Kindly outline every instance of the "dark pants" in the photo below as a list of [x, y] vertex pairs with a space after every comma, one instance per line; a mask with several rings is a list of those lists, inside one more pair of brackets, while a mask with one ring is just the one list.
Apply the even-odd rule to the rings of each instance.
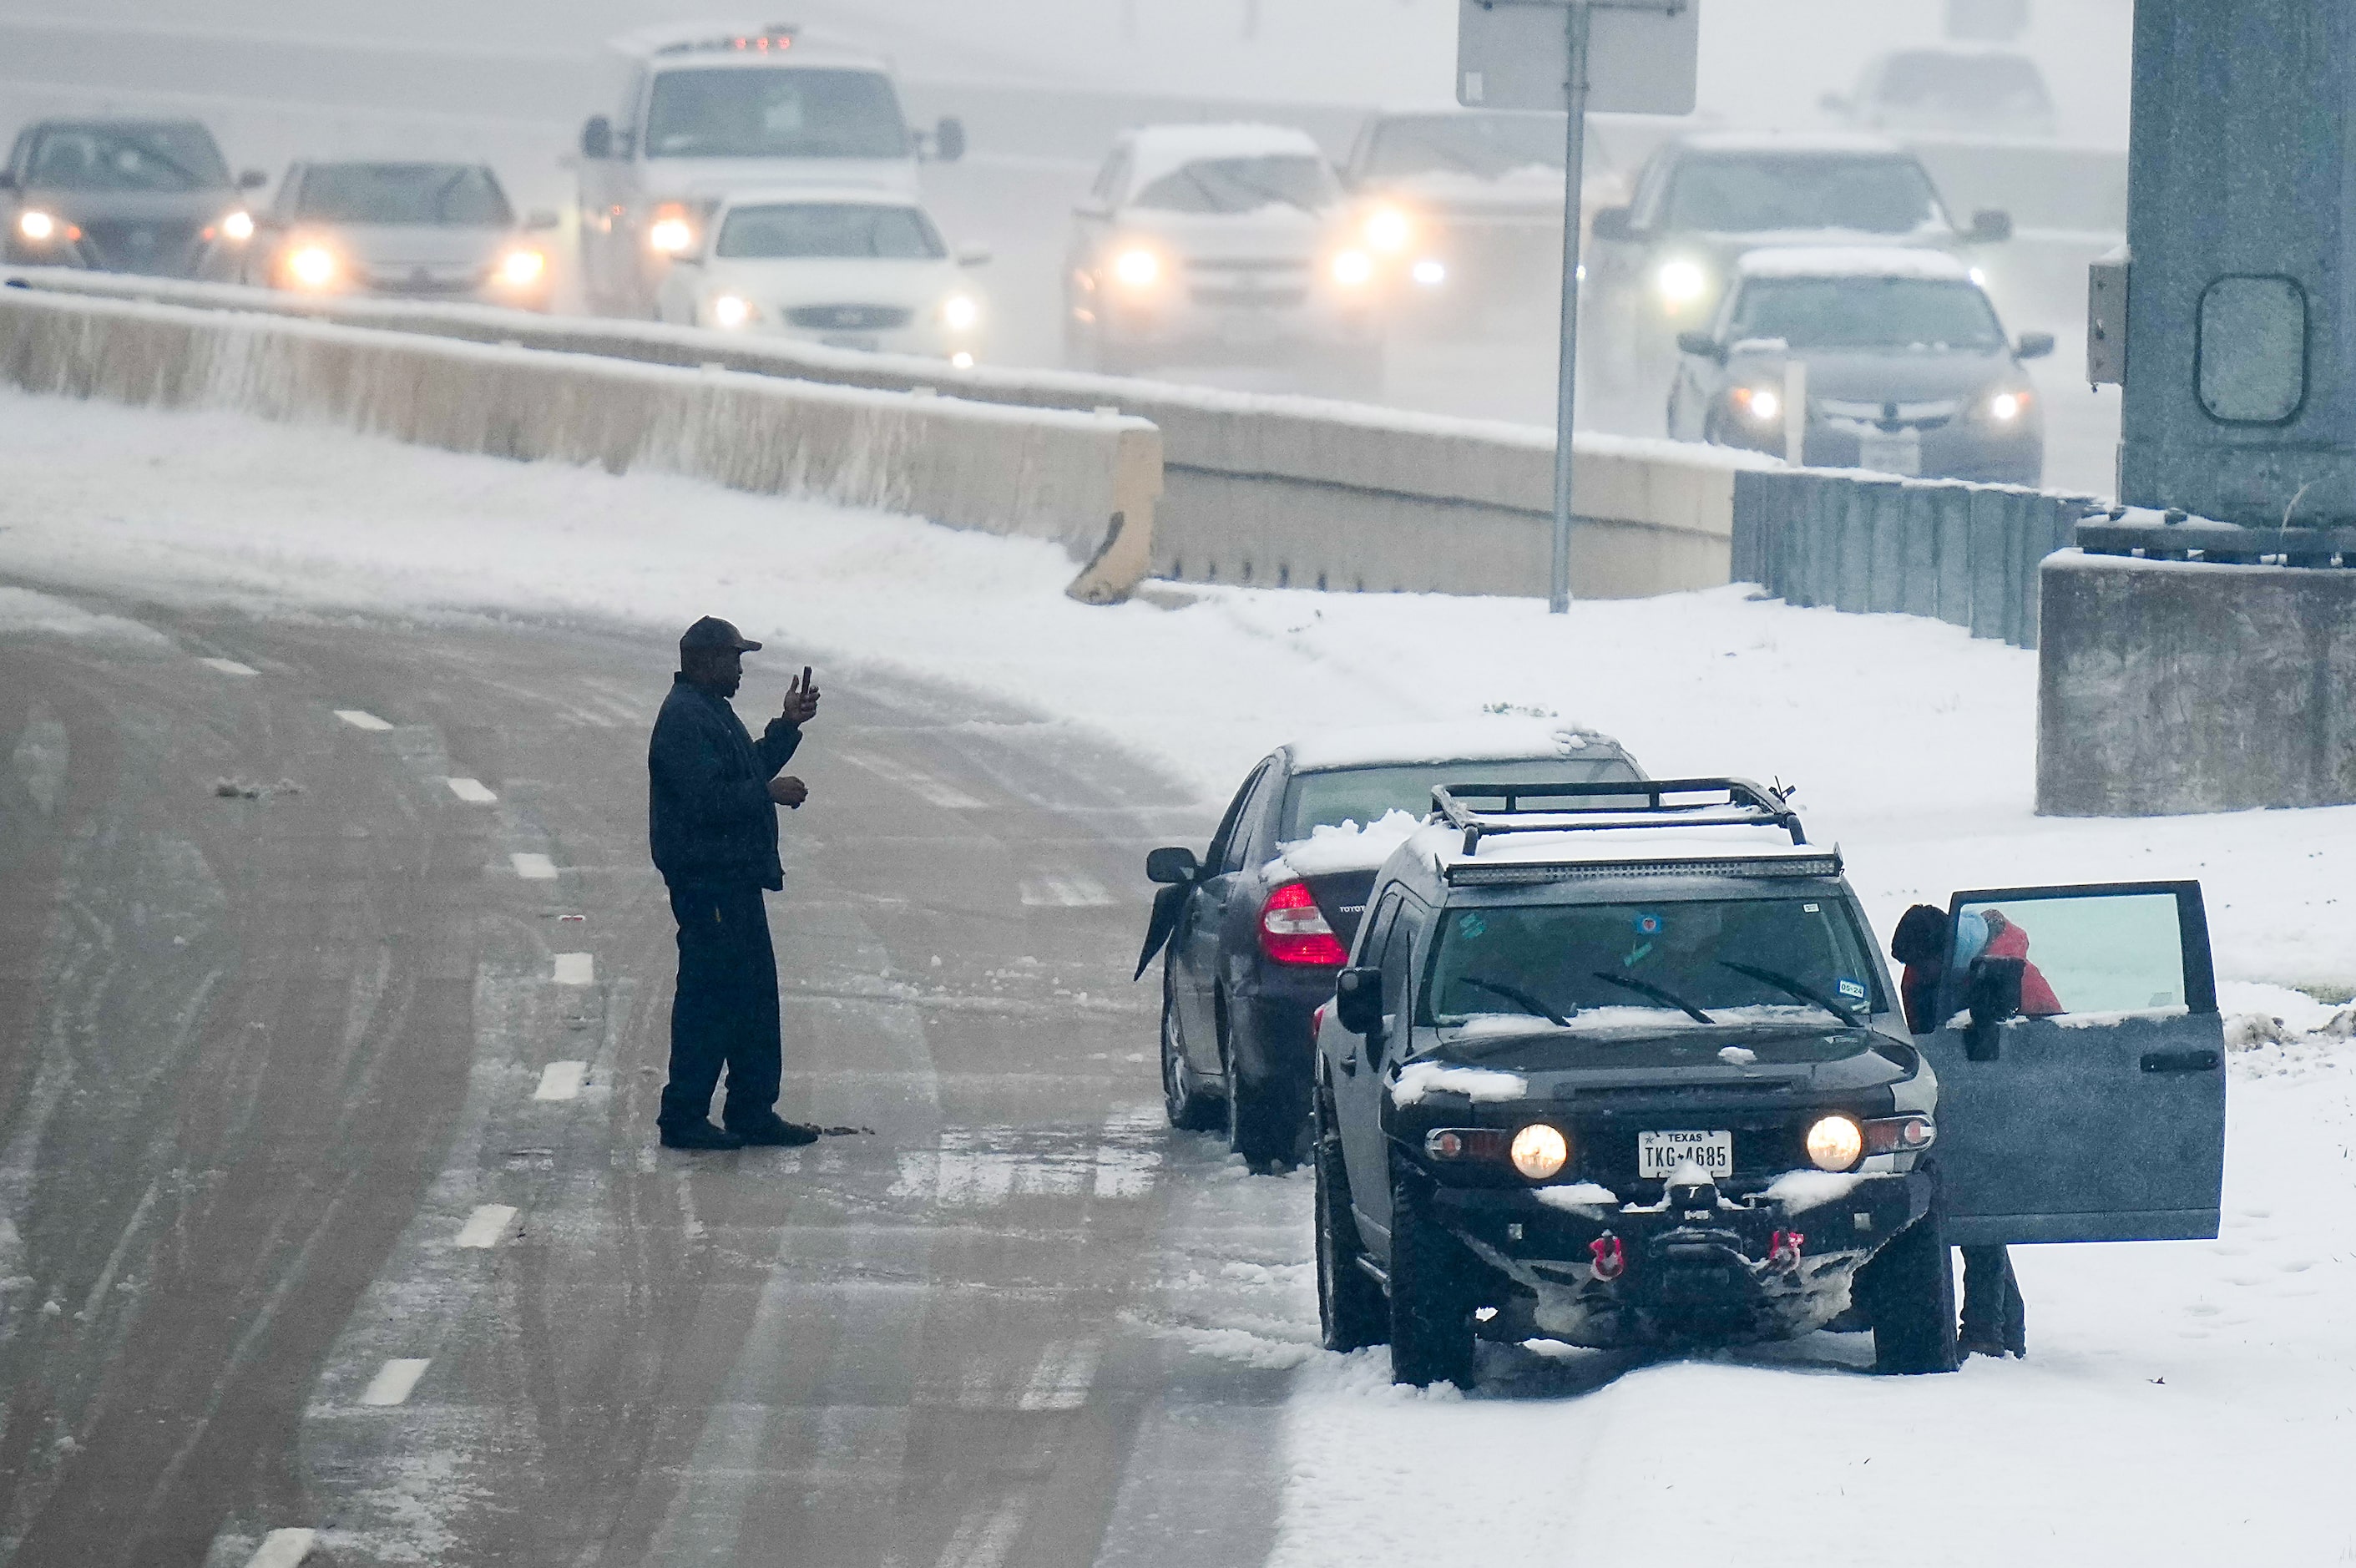
[[2025, 1309], [2006, 1247], [1999, 1245], [1961, 1247], [1965, 1263], [1965, 1296], [1961, 1315], [1961, 1337], [1965, 1342], [1999, 1345], [2017, 1354], [2025, 1353]]
[[723, 1064], [727, 1069], [728, 1090], [723, 1122], [732, 1127], [758, 1123], [773, 1113], [781, 1080], [780, 1026], [776, 972], [762, 889], [756, 886], [686, 886], [670, 888], [670, 900], [678, 924], [679, 971], [672, 1016], [669, 1083], [663, 1092], [658, 1123], [669, 1129], [705, 1122]]

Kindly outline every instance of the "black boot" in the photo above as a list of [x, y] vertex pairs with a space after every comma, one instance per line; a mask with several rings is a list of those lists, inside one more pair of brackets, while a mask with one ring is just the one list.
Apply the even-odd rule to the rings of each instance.
[[816, 1127], [787, 1122], [770, 1112], [765, 1119], [731, 1125], [730, 1133], [744, 1144], [766, 1146], [802, 1146], [815, 1142], [820, 1134]]
[[732, 1150], [743, 1146], [746, 1140], [733, 1132], [723, 1130], [706, 1121], [677, 1126], [665, 1126], [660, 1129], [660, 1144], [667, 1148], [694, 1150]]

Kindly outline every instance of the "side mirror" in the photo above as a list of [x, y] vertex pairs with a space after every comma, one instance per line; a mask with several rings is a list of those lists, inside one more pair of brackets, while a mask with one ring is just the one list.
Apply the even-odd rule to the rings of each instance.
[[4, 170], [0, 170], [0, 190], [14, 190], [18, 188], [16, 182], [13, 175]]
[[1344, 1028], [1356, 1035], [1371, 1037], [1381, 1033], [1383, 1024], [1380, 969], [1372, 967], [1358, 967], [1343, 969], [1337, 976], [1335, 1016]]
[[262, 170], [248, 169], [241, 172], [236, 180], [237, 188], [243, 190], [258, 189], [267, 185], [269, 177]]
[[1591, 234], [1595, 240], [1604, 242], [1627, 242], [1635, 238], [1632, 209], [1624, 206], [1598, 209], [1591, 222]]
[[968, 246], [958, 249], [955, 259], [960, 268], [975, 268], [990, 264], [994, 258], [994, 252], [987, 246]]
[[2009, 212], [1997, 209], [1983, 209], [1975, 212], [1971, 225], [1965, 237], [1972, 243], [2004, 243], [2014, 238], [2014, 227]]
[[1697, 330], [1684, 330], [1676, 335], [1676, 344], [1680, 352], [1703, 358], [1722, 364], [1727, 360], [1727, 348], [1708, 332]]
[[603, 160], [613, 156], [613, 132], [610, 119], [603, 114], [591, 117], [584, 125], [580, 144], [581, 154], [586, 158]]
[[1965, 977], [1965, 999], [1970, 1016], [1965, 1037], [1965, 1055], [1970, 1061], [1997, 1060], [2000, 1049], [1999, 1026], [2005, 1020], [2019, 1015], [2025, 963], [2021, 959], [1983, 958], [1974, 961]]
[[1083, 220], [1101, 221], [1108, 221], [1112, 216], [1111, 209], [1103, 204], [1089, 202], [1077, 205], [1073, 209], [1074, 216]]
[[526, 215], [523, 225], [526, 231], [544, 231], [558, 229], [562, 223], [558, 212], [548, 209], [534, 209]]
[[1150, 851], [1146, 862], [1146, 874], [1149, 880], [1156, 884], [1175, 885], [1187, 883], [1198, 879], [1201, 865], [1192, 850], [1184, 847], [1164, 847]]
[[950, 163], [959, 161], [967, 152], [967, 134], [960, 119], [953, 116], [944, 116], [937, 124], [933, 138], [935, 150], [938, 162]]
[[2056, 351], [2056, 339], [2054, 334], [2048, 332], [2029, 332], [2021, 334], [2016, 349], [2017, 357], [2025, 360], [2049, 357]]

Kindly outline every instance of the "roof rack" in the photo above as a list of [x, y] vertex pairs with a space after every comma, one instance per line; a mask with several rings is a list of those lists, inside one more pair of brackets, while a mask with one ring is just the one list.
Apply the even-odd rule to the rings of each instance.
[[[1459, 783], [1433, 788], [1434, 811], [1442, 821], [1464, 831], [1463, 854], [1476, 856], [1482, 838], [1500, 834], [1652, 828], [1772, 827], [1788, 831], [1794, 847], [1807, 844], [1802, 825], [1784, 791], [1736, 778], [1655, 780], [1599, 780], [1577, 783]], [[1503, 810], [1475, 809], [1466, 800], [1504, 800]], [[1644, 805], [1631, 805], [1631, 797], [1643, 797]]]

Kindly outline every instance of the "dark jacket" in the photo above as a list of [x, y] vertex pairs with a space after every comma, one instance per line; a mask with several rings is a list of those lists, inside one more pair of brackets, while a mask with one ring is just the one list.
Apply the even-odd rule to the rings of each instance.
[[648, 752], [650, 842], [653, 860], [668, 884], [782, 888], [776, 809], [766, 788], [798, 747], [800, 729], [781, 717], [771, 721], [760, 741], [755, 742], [727, 700], [695, 686], [679, 673], [655, 723]]

